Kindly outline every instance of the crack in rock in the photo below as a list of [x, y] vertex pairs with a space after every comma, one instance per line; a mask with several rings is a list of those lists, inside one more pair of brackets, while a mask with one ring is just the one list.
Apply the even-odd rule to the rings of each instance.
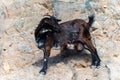
[[73, 66], [69, 64], [68, 65], [68, 66], [71, 70], [73, 74], [71, 78], [71, 80], [77, 80], [77, 73]]
[[111, 70], [110, 69], [106, 64], [105, 67], [107, 70], [108, 75], [108, 79], [111, 80]]

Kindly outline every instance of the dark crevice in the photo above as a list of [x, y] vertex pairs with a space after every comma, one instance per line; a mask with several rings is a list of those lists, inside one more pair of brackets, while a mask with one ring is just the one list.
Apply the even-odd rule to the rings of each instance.
[[105, 67], [107, 70], [108, 75], [108, 79], [111, 80], [111, 70], [110, 69], [106, 64]]

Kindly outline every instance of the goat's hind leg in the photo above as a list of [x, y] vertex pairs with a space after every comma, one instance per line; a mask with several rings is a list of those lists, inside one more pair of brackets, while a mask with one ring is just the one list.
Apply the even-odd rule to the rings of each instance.
[[100, 66], [100, 61], [101, 61], [97, 53], [97, 52], [96, 48], [91, 55], [92, 59], [92, 64], [90, 64], [97, 67]]
[[100, 66], [100, 61], [101, 61], [97, 53], [97, 51], [95, 47], [93, 45], [91, 40], [87, 40], [86, 42], [85, 40], [85, 45], [89, 48], [87, 48], [91, 53], [92, 60], [92, 64], [90, 64], [97, 67]]

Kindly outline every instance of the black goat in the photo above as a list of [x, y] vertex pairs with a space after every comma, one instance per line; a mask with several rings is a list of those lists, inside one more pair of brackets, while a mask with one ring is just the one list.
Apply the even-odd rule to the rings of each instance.
[[94, 15], [90, 15], [92, 16], [89, 16], [89, 21], [88, 23], [81, 19], [77, 19], [69, 21], [59, 24], [58, 23], [59, 20], [52, 16], [47, 17], [43, 18], [38, 26], [35, 31], [35, 39], [38, 45], [38, 48], [42, 49], [44, 53], [44, 60], [43, 67], [40, 72], [40, 73], [45, 74], [46, 74], [48, 59], [48, 58], [50, 54], [51, 49], [54, 45], [56, 46], [60, 46], [61, 48], [61, 52], [63, 57], [65, 57], [68, 53], [67, 54], [68, 49], [72, 49], [76, 51], [80, 51], [84, 49], [84, 48], [89, 50], [91, 52], [92, 60], [92, 64], [90, 64], [96, 66], [96, 67], [100, 65], [100, 59], [97, 53], [97, 51], [95, 47], [93, 45], [91, 40], [91, 36], [89, 30], [94, 21]]

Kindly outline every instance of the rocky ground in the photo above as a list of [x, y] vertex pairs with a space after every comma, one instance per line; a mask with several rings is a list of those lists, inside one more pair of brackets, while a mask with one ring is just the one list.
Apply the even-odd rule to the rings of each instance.
[[[120, 80], [120, 60], [119, 62], [120, 56], [120, 1], [118, 0], [52, 0], [5, 0], [0, 0], [0, 80]], [[88, 16], [93, 13], [94, 13], [96, 17], [95, 16], [95, 21], [93, 25], [93, 28], [91, 28], [91, 33], [93, 42], [98, 51], [98, 53], [101, 59], [102, 60], [101, 65], [99, 68], [91, 67], [93, 68], [90, 67], [91, 61], [91, 57], [89, 52], [88, 51], [84, 51], [81, 53], [75, 54], [63, 59], [60, 58], [59, 50], [56, 50], [52, 49], [51, 54], [49, 61], [49, 65], [48, 63], [49, 68], [46, 75], [44, 76], [40, 74], [39, 75], [39, 71], [42, 67], [42, 63], [43, 55], [42, 51], [37, 48], [34, 39], [34, 30], [39, 22], [44, 16], [46, 14], [54, 15], [55, 16], [60, 19], [62, 19], [62, 22], [73, 19], [77, 18], [81, 18], [87, 21], [88, 21]]]

